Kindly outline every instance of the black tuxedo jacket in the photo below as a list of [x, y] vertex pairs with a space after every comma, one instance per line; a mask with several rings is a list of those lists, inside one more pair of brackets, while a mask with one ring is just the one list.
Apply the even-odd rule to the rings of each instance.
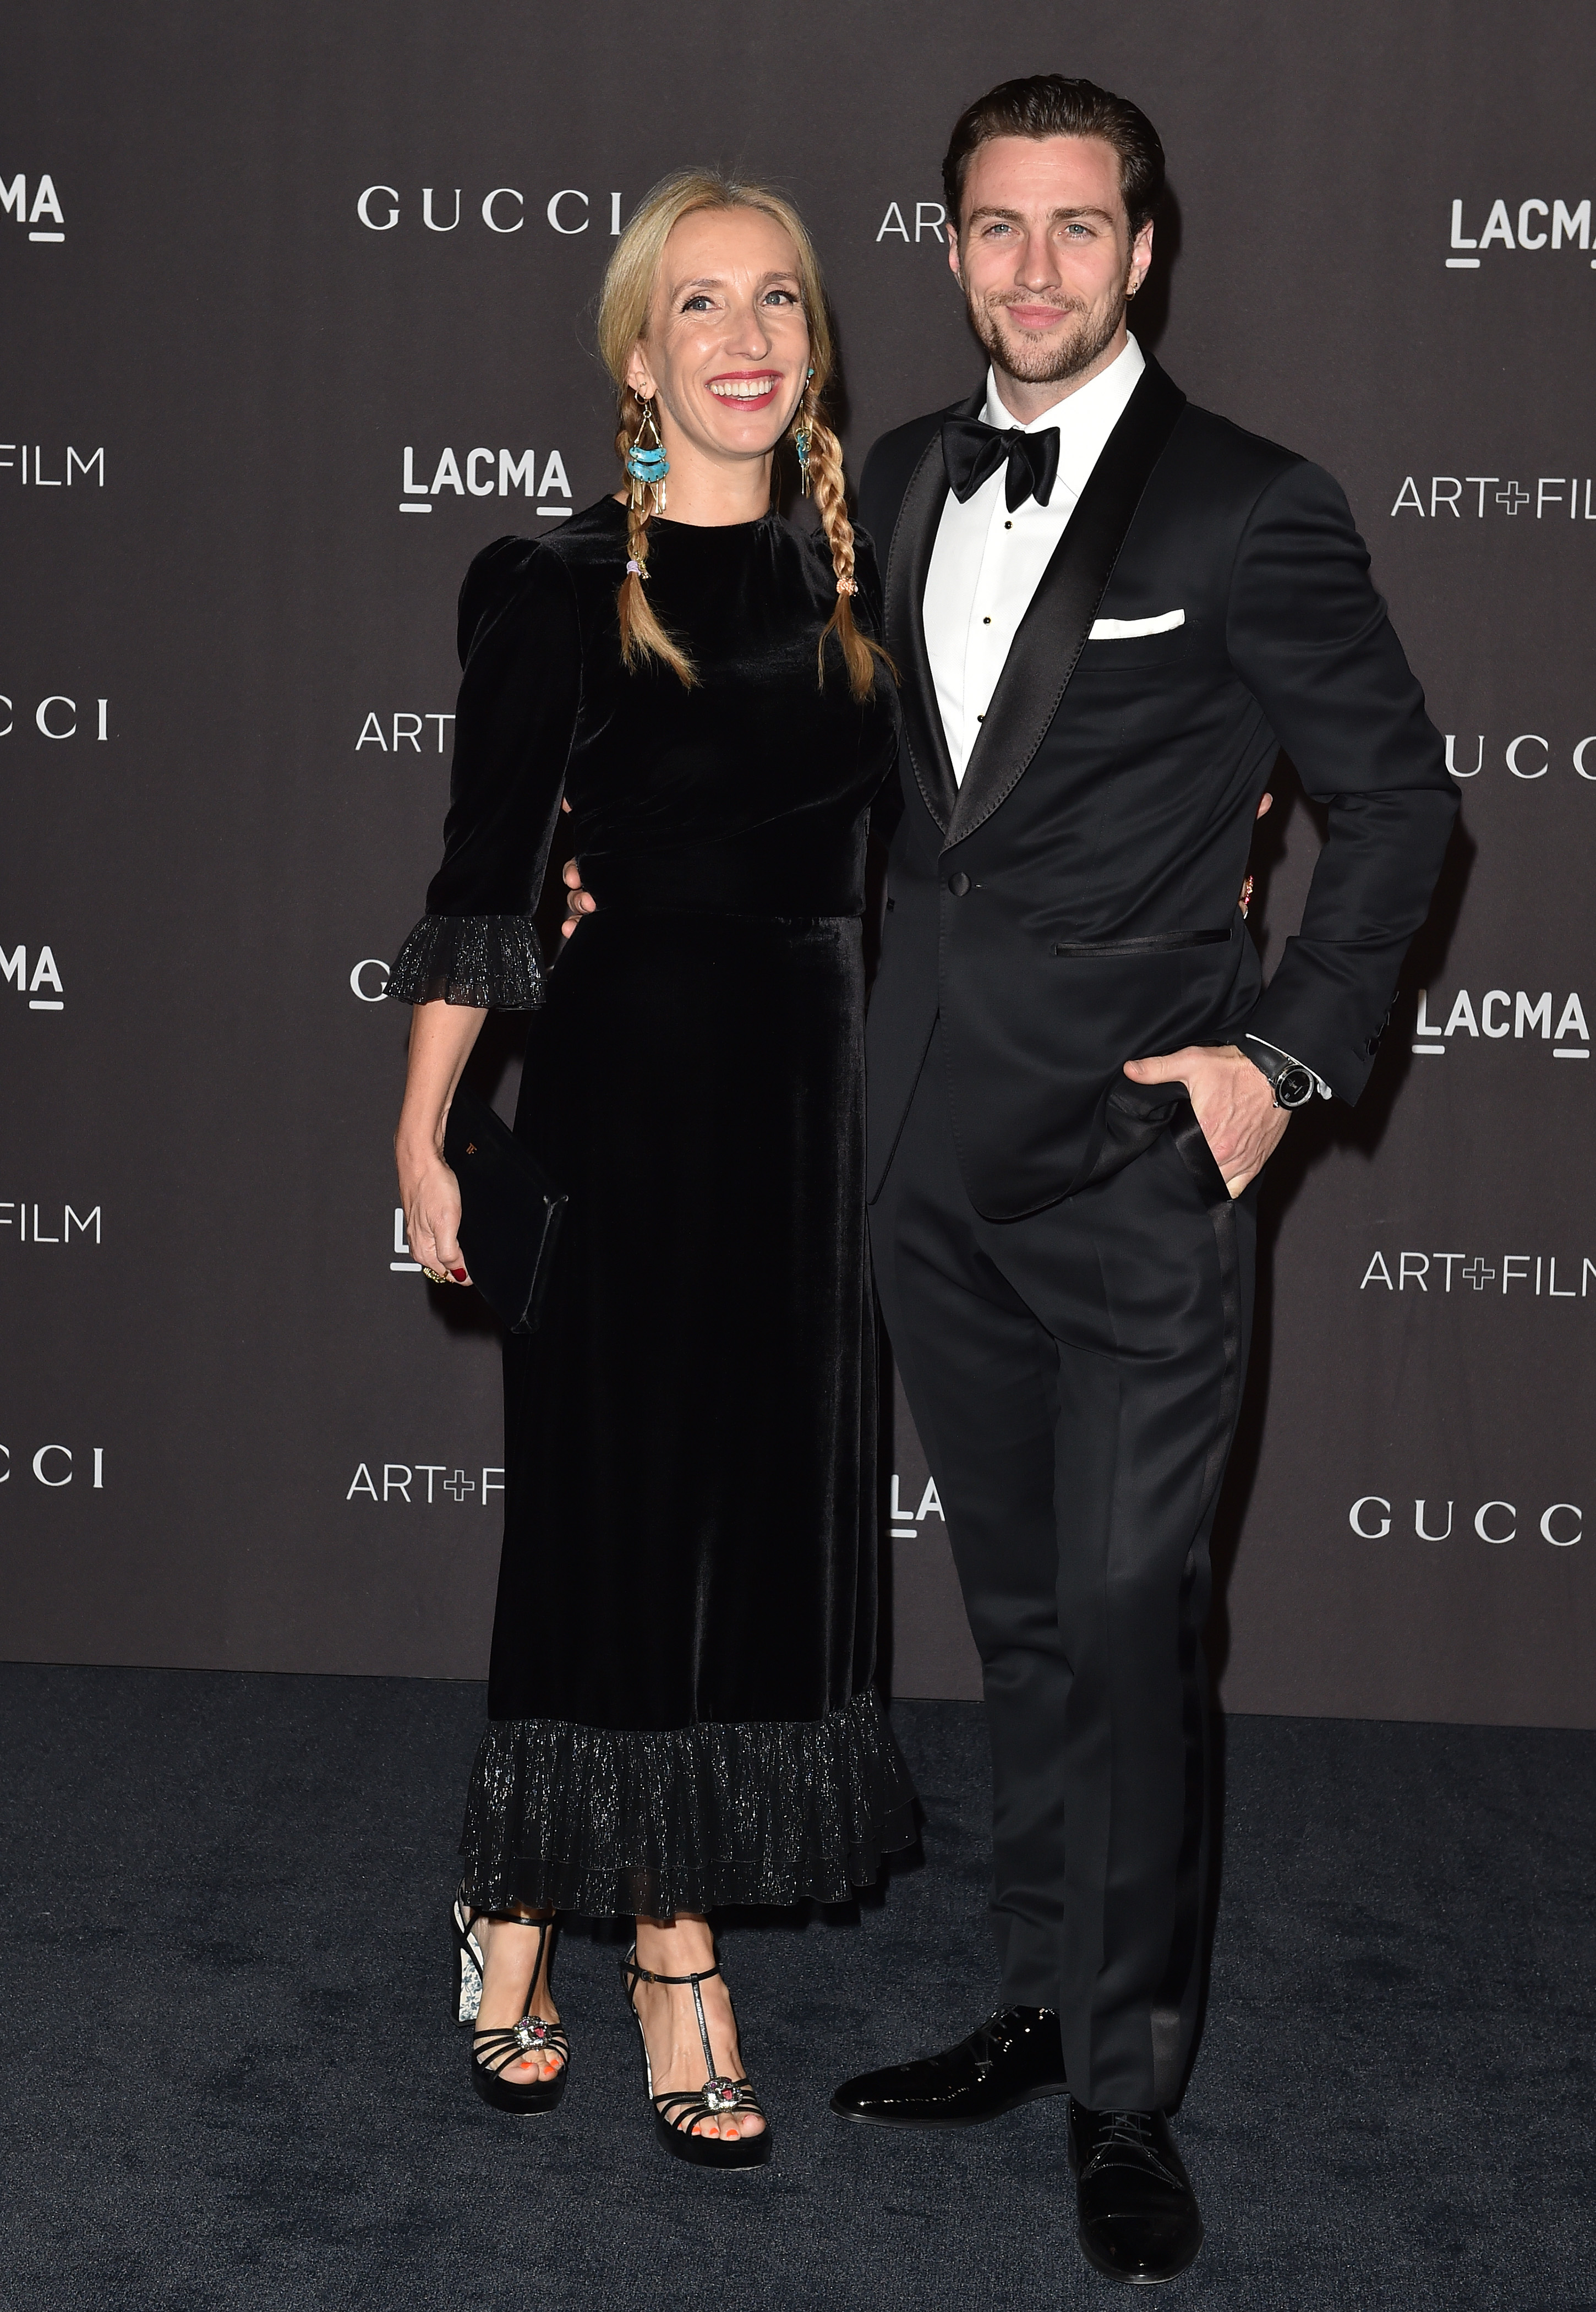
[[[1347, 1101], [1362, 1092], [1407, 946], [1426, 913], [1459, 801], [1438, 735], [1369, 575], [1369, 559], [1339, 486], [1313, 464], [1190, 405], [1151, 360], [1089, 479], [1018, 631], [961, 785], [955, 783], [928, 661], [921, 604], [946, 486], [937, 412], [888, 433], [869, 453], [859, 488], [859, 519], [886, 553], [886, 640], [903, 678], [902, 815], [892, 836], [885, 937], [869, 1018], [871, 1195], [880, 1188], [938, 1013], [964, 1181], [977, 1209], [992, 1220], [1023, 1216], [1104, 1175], [1147, 1143], [1156, 1102], [1121, 1074], [1125, 1060], [1255, 1033], [1309, 1064]], [[1259, 800], [1281, 745], [1330, 819], [1302, 920], [1268, 988], [1237, 906]], [[1182, 623], [1141, 636], [1087, 639], [1095, 620], [1160, 620], [1179, 610]], [[985, 389], [955, 409], [979, 416]]]

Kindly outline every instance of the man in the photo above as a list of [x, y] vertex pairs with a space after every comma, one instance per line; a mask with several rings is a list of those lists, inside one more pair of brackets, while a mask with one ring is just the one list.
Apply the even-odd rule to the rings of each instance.
[[[994, 1768], [994, 1921], [1002, 1975], [1000, 2010], [953, 2050], [846, 2082], [833, 2103], [847, 2117], [914, 2125], [964, 2124], [1066, 2089], [1083, 2248], [1097, 2269], [1131, 2282], [1173, 2278], [1199, 2249], [1201, 2218], [1164, 2116], [1182, 2091], [1198, 2015], [1206, 1773], [1200, 1634], [1209, 1597], [1208, 1537], [1248, 1353], [1256, 1178], [1302, 1100], [1361, 1094], [1408, 941], [1425, 915], [1458, 800], [1339, 486], [1302, 459], [1194, 408], [1126, 331], [1127, 305], [1149, 269], [1164, 153], [1143, 114], [1089, 83], [1050, 75], [1004, 83], [963, 115], [944, 162], [952, 267], [991, 367], [971, 399], [887, 434], [864, 469], [859, 512], [886, 564], [887, 641], [900, 670], [906, 737], [882, 959], [869, 1019], [872, 1239], [879, 1292], [910, 1405], [938, 1489], [982, 1668]], [[1252, 822], [1278, 745], [1330, 818], [1302, 922], [1268, 988], [1236, 907]]]

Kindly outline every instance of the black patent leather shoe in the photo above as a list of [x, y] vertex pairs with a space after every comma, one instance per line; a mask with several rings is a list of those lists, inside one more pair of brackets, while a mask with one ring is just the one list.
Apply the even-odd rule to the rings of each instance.
[[860, 2075], [840, 2085], [830, 2101], [833, 2113], [853, 2121], [907, 2127], [964, 2126], [991, 2119], [1028, 2101], [1067, 2091], [1059, 2022], [1054, 2010], [1014, 2006], [998, 2011], [963, 2041], [937, 2054]]
[[1077, 2179], [1079, 2240], [1088, 2261], [1103, 2274], [1131, 2284], [1150, 2285], [1173, 2279], [1194, 2262], [1205, 2237], [1197, 2200], [1162, 2112], [1094, 2112], [1070, 2098], [1069, 2162]]

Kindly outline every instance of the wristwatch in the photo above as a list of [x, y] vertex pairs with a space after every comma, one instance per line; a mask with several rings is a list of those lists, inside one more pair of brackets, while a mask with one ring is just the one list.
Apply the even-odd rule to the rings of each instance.
[[1254, 1038], [1246, 1037], [1242, 1047], [1246, 1057], [1260, 1070], [1273, 1088], [1275, 1107], [1289, 1110], [1303, 1107], [1313, 1097], [1318, 1082], [1314, 1072], [1291, 1056]]

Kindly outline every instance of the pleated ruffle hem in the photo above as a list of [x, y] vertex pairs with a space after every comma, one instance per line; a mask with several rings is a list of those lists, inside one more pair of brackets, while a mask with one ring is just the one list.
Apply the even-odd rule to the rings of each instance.
[[911, 1846], [918, 1835], [912, 1787], [874, 1691], [865, 1692], [816, 1722], [702, 1723], [665, 1731], [614, 1730], [538, 1719], [490, 1721], [474, 1764], [461, 1844], [466, 1895], [474, 1906], [493, 1910], [518, 1901], [598, 1917], [699, 1913], [725, 1905], [774, 1905], [844, 1901], [877, 1877], [884, 1855]]

